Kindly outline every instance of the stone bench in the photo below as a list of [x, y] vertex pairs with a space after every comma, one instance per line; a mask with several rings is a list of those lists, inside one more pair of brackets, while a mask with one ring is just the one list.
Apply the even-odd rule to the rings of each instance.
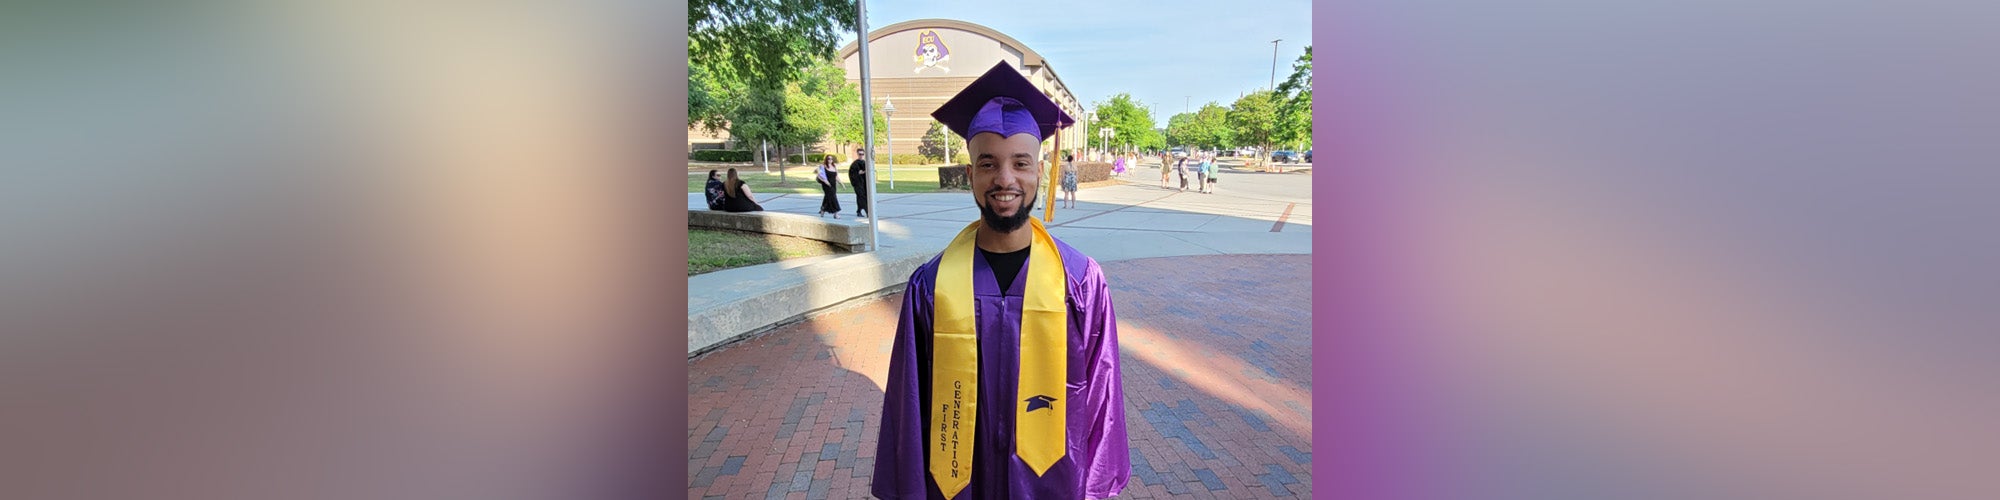
[[689, 210], [689, 228], [704, 228], [734, 230], [795, 237], [823, 241], [840, 247], [850, 252], [867, 252], [871, 227], [857, 220], [825, 218], [778, 212], [752, 212], [738, 213], [704, 210]]

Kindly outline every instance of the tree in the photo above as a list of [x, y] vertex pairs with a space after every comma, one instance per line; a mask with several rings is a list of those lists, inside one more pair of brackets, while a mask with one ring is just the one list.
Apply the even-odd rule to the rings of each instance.
[[1169, 120], [1165, 135], [1167, 144], [1176, 147], [1193, 145], [1197, 140], [1193, 128], [1193, 122], [1195, 117], [1193, 113], [1174, 114]]
[[856, 3], [848, 0], [690, 0], [689, 5], [689, 65], [703, 67], [711, 73], [734, 81], [777, 83], [787, 82], [818, 61], [833, 59], [840, 35], [853, 32], [858, 16]]
[[1242, 144], [1268, 146], [1277, 127], [1278, 113], [1273, 91], [1261, 90], [1243, 96], [1234, 103], [1227, 115], [1228, 127], [1232, 133]]
[[[725, 116], [726, 127], [731, 135], [741, 140], [748, 148], [760, 150], [763, 143], [774, 142], [782, 145], [791, 134], [785, 119], [786, 100], [788, 96], [783, 88], [769, 85], [760, 85], [748, 89], [738, 101], [730, 105]], [[760, 156], [760, 165], [769, 160]]]
[[1109, 127], [1114, 131], [1110, 143], [1114, 148], [1131, 147], [1154, 147], [1155, 144], [1164, 142], [1155, 129], [1156, 125], [1149, 110], [1126, 93], [1120, 93], [1105, 102], [1095, 104], [1096, 121], [1088, 124], [1084, 136], [1091, 139], [1091, 147], [1098, 147], [1105, 142], [1097, 138], [1101, 128]]
[[816, 63], [833, 59], [839, 35], [852, 32], [857, 16], [856, 3], [844, 0], [693, 0], [689, 2], [689, 122], [712, 131], [727, 129], [734, 135], [737, 127], [729, 122], [741, 105], [761, 106], [767, 112], [771, 102], [747, 103], [753, 88], [777, 89], [803, 78], [805, 71]]
[[1306, 46], [1304, 54], [1293, 63], [1293, 71], [1286, 81], [1278, 86], [1279, 98], [1277, 124], [1273, 140], [1280, 143], [1292, 144], [1310, 148], [1312, 129], [1312, 46]]
[[[848, 81], [844, 68], [835, 61], [829, 59], [818, 62], [804, 71], [802, 80], [798, 84], [806, 94], [822, 102], [827, 112], [825, 125], [827, 135], [843, 149], [852, 144], [859, 144], [865, 141], [865, 130], [861, 115], [860, 95], [858, 85]], [[887, 118], [878, 105], [871, 108], [873, 126], [876, 132], [876, 146], [887, 144]]]
[[1186, 144], [1205, 149], [1214, 149], [1234, 146], [1236, 140], [1235, 135], [1227, 120], [1229, 109], [1210, 101], [1195, 112], [1189, 122], [1189, 133]]
[[967, 153], [962, 139], [939, 122], [933, 121], [930, 127], [924, 136], [919, 146], [919, 153], [928, 158], [950, 164], [954, 159], [945, 157], [948, 153], [954, 156]]

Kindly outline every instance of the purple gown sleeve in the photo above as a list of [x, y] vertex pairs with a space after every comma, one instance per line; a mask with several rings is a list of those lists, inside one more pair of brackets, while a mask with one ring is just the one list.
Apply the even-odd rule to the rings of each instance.
[[1089, 438], [1084, 441], [1083, 465], [1085, 496], [1092, 499], [1109, 498], [1121, 492], [1129, 480], [1131, 468], [1127, 436], [1116, 317], [1107, 283], [1101, 270], [1094, 261], [1089, 263], [1079, 286], [1085, 300], [1077, 302], [1077, 306], [1084, 314], [1084, 336], [1088, 343], [1086, 354], [1092, 361], [1084, 378], [1089, 381], [1088, 395], [1084, 400], [1093, 403], [1080, 421], [1088, 423]]
[[922, 499], [928, 496], [927, 470], [924, 461], [924, 434], [920, 393], [919, 350], [918, 339], [930, 337], [931, 311], [931, 279], [934, 275], [935, 260], [913, 273], [906, 287], [893, 345], [884, 398], [871, 493], [880, 499]]

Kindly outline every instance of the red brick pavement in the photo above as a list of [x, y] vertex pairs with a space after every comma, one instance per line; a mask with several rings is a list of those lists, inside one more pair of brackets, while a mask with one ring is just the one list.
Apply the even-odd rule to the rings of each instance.
[[[1311, 497], [1309, 255], [1172, 257], [1104, 263], [1118, 313], [1133, 476], [1121, 498], [1236, 498]], [[898, 294], [783, 328], [690, 362], [690, 498], [867, 498], [890, 342], [901, 298]]]

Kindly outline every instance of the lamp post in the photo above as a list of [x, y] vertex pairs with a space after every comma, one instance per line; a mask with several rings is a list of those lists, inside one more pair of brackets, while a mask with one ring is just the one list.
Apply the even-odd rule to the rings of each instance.
[[888, 175], [889, 185], [892, 191], [894, 188], [894, 178], [893, 174], [894, 166], [893, 137], [893, 113], [896, 111], [892, 100], [885, 99], [885, 105], [883, 109], [886, 118], [885, 122], [889, 156], [888, 161]]
[[[1095, 123], [1095, 114], [1093, 110], [1087, 113], [1086, 122], [1087, 126]], [[1085, 141], [1084, 148], [1086, 150], [1085, 155], [1088, 155], [1087, 138], [1084, 138]]]

